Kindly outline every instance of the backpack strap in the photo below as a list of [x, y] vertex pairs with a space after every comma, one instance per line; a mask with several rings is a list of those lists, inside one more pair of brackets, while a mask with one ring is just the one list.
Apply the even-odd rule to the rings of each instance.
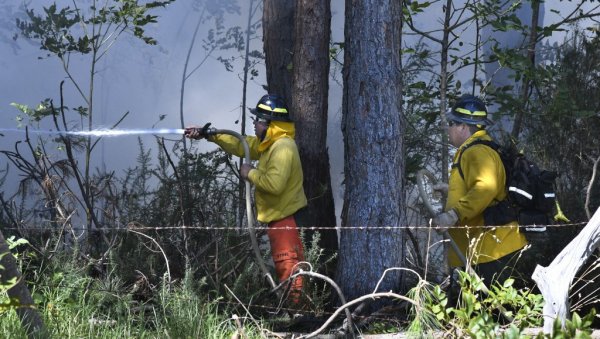
[[460, 165], [462, 158], [464, 152], [469, 148], [473, 146], [481, 144], [487, 146], [491, 148], [495, 151], [499, 153], [500, 146], [496, 143], [494, 141], [488, 140], [477, 139], [467, 145], [464, 149], [460, 150], [459, 156], [457, 162], [452, 164], [452, 168], [453, 168], [457, 167], [460, 175], [463, 180], [465, 179], [464, 174]]

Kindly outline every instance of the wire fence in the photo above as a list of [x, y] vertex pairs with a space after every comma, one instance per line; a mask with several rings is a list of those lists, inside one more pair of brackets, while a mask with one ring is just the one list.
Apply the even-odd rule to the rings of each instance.
[[[180, 226], [146, 226], [135, 223], [131, 223], [121, 227], [111, 227], [93, 228], [94, 231], [121, 231], [125, 232], [131, 229], [136, 230], [160, 231], [173, 230], [205, 230], [203, 231], [216, 230], [247, 231], [247, 227], [231, 226], [188, 226], [184, 225]], [[307, 230], [327, 230], [329, 231], [333, 229], [344, 230], [385, 230], [408, 229], [412, 230], [417, 229], [428, 229], [435, 230], [446, 229], [437, 226], [421, 225], [400, 225], [398, 226], [299, 226], [300, 229]], [[575, 223], [545, 224], [517, 225], [521, 228], [544, 228], [542, 227], [553, 228], [577, 227], [586, 225], [588, 222], [579, 222]], [[0, 227], [1, 230], [36, 231], [47, 231], [55, 229], [59, 229], [62, 227], [44, 227], [40, 226], [32, 227], [29, 226], [19, 227]], [[514, 228], [514, 225], [500, 225], [498, 226], [453, 226], [448, 229], [482, 229]], [[89, 231], [91, 228], [83, 227], [69, 227], [68, 228], [75, 231]], [[255, 225], [254, 230], [266, 230], [270, 228], [266, 225]], [[293, 227], [284, 227], [277, 227], [283, 229], [290, 229]]]
[[[296, 307], [259, 304], [250, 302], [244, 305], [239, 302], [225, 300], [221, 297], [212, 299], [207, 295], [200, 295], [196, 298], [190, 298], [175, 294], [170, 294], [169, 298], [185, 302], [194, 302], [213, 303], [233, 308], [242, 307], [248, 311], [265, 312], [276, 314], [283, 312], [291, 314], [299, 314], [304, 316], [327, 317], [333, 316], [334, 312], [321, 309], [310, 309], [310, 305], [302, 307]], [[202, 231], [248, 231], [246, 227], [228, 226], [189, 226], [185, 225], [177, 226], [147, 226], [136, 223], [130, 223], [121, 227], [109, 227], [92, 230], [97, 231], [126, 232], [130, 230], [143, 231], [170, 231], [179, 230]], [[397, 226], [334, 226], [330, 227], [318, 226], [299, 227], [304, 230], [329, 230], [336, 229], [344, 231], [395, 230], [415, 229], [428, 230], [434, 230], [438, 227], [426, 225], [399, 225]], [[28, 285], [40, 289], [46, 288], [63, 290], [68, 289], [73, 291], [107, 293], [116, 294], [123, 293], [123, 290], [118, 290], [107, 288], [101, 288], [89, 286], [75, 286], [68, 284], [47, 284], [28, 281]], [[520, 227], [542, 227], [553, 228], [576, 227], [584, 226], [588, 222], [577, 222], [573, 223], [563, 223], [540, 225], [520, 225]], [[23, 226], [25, 227], [0, 227], [0, 229], [7, 230], [30, 231], [51, 231], [53, 228], [39, 226], [35, 227]], [[516, 227], [513, 225], [508, 226], [458, 226], [453, 228], [459, 229], [480, 228], [490, 229], [506, 227]], [[388, 317], [371, 316], [367, 318], [376, 321], [396, 321], [392, 315]], [[266, 230], [269, 226], [263, 225], [256, 225], [255, 230]], [[86, 227], [79, 227], [72, 230], [89, 231]], [[153, 285], [152, 289], [161, 289]], [[362, 317], [358, 316], [356, 320], [360, 321]], [[57, 231], [62, 227], [55, 227]], [[162, 307], [159, 303], [155, 307]], [[345, 317], [341, 314], [340, 318]]]

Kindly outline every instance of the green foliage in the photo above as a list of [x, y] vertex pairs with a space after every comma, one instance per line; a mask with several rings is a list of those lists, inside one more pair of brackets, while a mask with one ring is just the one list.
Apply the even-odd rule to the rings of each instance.
[[[262, 20], [255, 20], [255, 16], [258, 12], [260, 2], [250, 1], [249, 15], [248, 27], [233, 26], [225, 30], [219, 25], [214, 35], [218, 37], [211, 40], [211, 44], [223, 51], [228, 50], [232, 50], [233, 54], [229, 56], [220, 55], [216, 59], [221, 62], [227, 71], [232, 72], [234, 69], [234, 64], [236, 60], [244, 60], [244, 64], [243, 71], [246, 75], [241, 78], [245, 79], [248, 74], [250, 75], [250, 80], [254, 79], [259, 73], [258, 65], [262, 63], [265, 57], [261, 50], [254, 49], [250, 49], [250, 42], [259, 31], [262, 25]], [[228, 12], [240, 12], [239, 8], [230, 0], [219, 5], [226, 7]]]
[[582, 318], [576, 313], [572, 313], [571, 319], [567, 319], [563, 327], [560, 320], [558, 319], [554, 322], [553, 327], [553, 335], [550, 337], [553, 339], [564, 339], [568, 338], [585, 339], [592, 338], [592, 327], [593, 321], [596, 316], [596, 312], [594, 308], [587, 315]]
[[21, 238], [17, 239], [16, 238], [15, 236], [10, 236], [9, 238], [5, 239], [8, 245], [10, 250], [11, 250], [21, 245], [27, 245], [30, 243], [25, 239]]
[[[29, 123], [33, 123], [38, 122], [45, 118], [49, 116], [58, 115], [59, 111], [51, 105], [51, 99], [47, 98], [40, 103], [36, 108], [31, 108], [26, 105], [15, 103], [10, 104], [17, 109], [22, 113], [29, 119]], [[19, 127], [21, 127], [21, 123], [23, 120], [23, 115], [19, 115], [15, 118], [19, 124]]]
[[536, 295], [525, 289], [518, 290], [513, 287], [514, 280], [510, 279], [506, 280], [503, 285], [496, 284], [492, 286], [487, 294], [483, 293], [483, 283], [478, 277], [474, 277], [464, 272], [460, 272], [459, 283], [461, 287], [461, 294], [459, 307], [450, 309], [449, 313], [454, 319], [455, 324], [459, 327], [464, 327], [469, 335], [477, 335], [483, 333], [484, 337], [494, 337], [498, 334], [503, 322], [508, 323], [520, 331], [528, 327], [540, 326], [542, 319], [541, 314], [543, 305], [541, 295]]
[[[184, 279], [178, 284], [168, 284], [166, 279], [161, 281], [156, 287], [150, 286], [154, 294], [150, 299], [140, 300], [136, 289], [138, 285], [125, 283], [112, 273], [104, 277], [93, 278], [89, 276], [86, 263], [67, 256], [56, 256], [39, 270], [31, 285], [34, 297], [51, 337], [72, 338], [131, 338], [156, 338], [168, 336], [174, 338], [231, 338], [234, 333], [250, 338], [261, 338], [261, 323], [242, 317], [228, 317], [235, 311], [218, 299], [209, 300], [207, 295], [202, 293], [203, 281], [196, 280], [192, 271], [187, 271]], [[27, 338], [14, 311], [4, 312], [0, 318], [0, 337]]]
[[[231, 251], [229, 246], [247, 246], [246, 235], [226, 228], [235, 225], [235, 207], [238, 203], [237, 198], [237, 183], [228, 158], [221, 150], [204, 153], [194, 153], [193, 149], [179, 160], [178, 166], [172, 169], [168, 154], [160, 147], [157, 164], [152, 164], [150, 151], [139, 141], [138, 165], [126, 171], [126, 175], [120, 180], [121, 186], [114, 209], [118, 213], [113, 217], [130, 222], [133, 227], [149, 225], [154, 226], [180, 225], [193, 226], [188, 229], [162, 230], [152, 237], [160, 244], [169, 260], [172, 272], [175, 277], [182, 277], [186, 266], [197, 267], [197, 273], [208, 278], [207, 283], [210, 287], [221, 291], [223, 282], [232, 285], [240, 272], [235, 268], [240, 262], [245, 263], [248, 259], [243, 250]], [[149, 248], [158, 250], [155, 245], [137, 235], [129, 233], [119, 237], [120, 245], [112, 258], [124, 275], [132, 277], [134, 270], [142, 270], [154, 284], [166, 269], [164, 260], [159, 256], [148, 256], [151, 252]], [[227, 280], [222, 277], [229, 273]], [[224, 264], [211, 265], [212, 262]], [[231, 260], [237, 257], [239, 261]]]
[[436, 141], [436, 133], [438, 112], [437, 99], [440, 94], [437, 81], [424, 81], [422, 71], [433, 66], [429, 57], [430, 50], [424, 43], [419, 43], [407, 51], [407, 59], [404, 64], [404, 71], [403, 82], [404, 94], [403, 113], [407, 125], [405, 137], [406, 150], [406, 169], [407, 177], [414, 183], [417, 171], [433, 163], [441, 151]]
[[[69, 53], [76, 52], [82, 54], [87, 54], [98, 49], [104, 42], [105, 37], [101, 32], [100, 27], [112, 25], [114, 32], [121, 32], [129, 28], [135, 37], [136, 36], [148, 44], [156, 44], [156, 40], [144, 34], [144, 26], [151, 23], [156, 23], [157, 16], [147, 13], [153, 8], [165, 6], [175, 0], [163, 1], [157, 1], [141, 4], [136, 0], [109, 1], [106, 6], [99, 8], [92, 6], [89, 9], [90, 16], [86, 16], [79, 7], [72, 8], [68, 6], [63, 8], [57, 8], [56, 4], [43, 8], [43, 15], [37, 15], [32, 8], [26, 11], [29, 20], [22, 20], [17, 18], [16, 23], [22, 34], [27, 38], [40, 40], [41, 48], [61, 58]], [[92, 29], [89, 33], [85, 30], [79, 34], [75, 32], [75, 26], [79, 24], [83, 26], [98, 26], [98, 29]]]
[[[597, 66], [600, 61], [600, 34], [588, 37], [581, 31], [575, 30], [565, 44], [558, 48], [555, 60], [550, 60], [545, 67], [547, 71], [535, 83], [537, 96], [529, 102], [530, 108], [524, 124], [526, 131], [524, 143], [533, 150], [535, 155], [545, 167], [557, 170], [559, 174], [557, 195], [566, 214], [572, 221], [587, 220], [584, 209], [587, 188], [593, 171], [593, 162], [600, 157], [600, 152], [597, 146], [600, 142], [600, 117], [597, 113], [600, 107], [600, 76], [597, 71]], [[600, 186], [597, 179], [590, 192], [590, 210], [594, 211], [600, 204]]]
[[459, 279], [459, 285], [461, 289], [460, 300], [457, 306], [448, 305], [447, 297], [440, 287], [423, 284], [412, 290], [410, 296], [420, 305], [413, 311], [413, 320], [409, 328], [413, 332], [429, 333], [433, 331], [442, 329], [461, 337], [468, 336], [476, 338], [495, 338], [501, 336], [509, 338], [518, 337], [522, 330], [528, 327], [539, 325], [541, 321], [542, 301], [541, 295], [532, 294], [529, 290], [517, 290], [512, 286], [513, 280], [509, 279], [502, 286], [496, 285], [491, 288], [488, 294], [483, 293], [484, 284], [478, 277], [474, 277], [464, 272], [460, 272]]
[[[321, 279], [305, 276], [305, 282], [303, 288], [304, 299], [306, 302], [306, 307], [317, 316], [322, 315], [325, 310], [330, 309], [331, 295], [333, 288], [326, 282]], [[309, 242], [304, 242], [304, 250], [305, 260], [312, 265], [310, 269], [314, 272], [321, 272], [336, 258], [337, 254], [326, 255], [324, 249], [319, 246], [321, 236], [321, 232], [314, 232]], [[302, 231], [302, 239], [304, 239], [304, 234]]]
[[[416, 302], [417, 306], [411, 309], [411, 323], [407, 331], [426, 337], [437, 331], [443, 331], [452, 337], [491, 338], [523, 338], [525, 328], [539, 328], [543, 321], [542, 313], [543, 299], [541, 295], [533, 293], [527, 289], [517, 289], [513, 287], [514, 279], [507, 279], [502, 285], [496, 284], [491, 287], [488, 293], [483, 293], [483, 283], [478, 277], [470, 275], [464, 272], [459, 272], [460, 300], [456, 306], [449, 305], [445, 294], [439, 286], [421, 282], [409, 292], [408, 296]], [[539, 333], [535, 338], [590, 338], [592, 322], [596, 313], [593, 309], [589, 314], [582, 318], [575, 312], [569, 320], [565, 320], [564, 329], [559, 319], [555, 322], [552, 336]]]
[[448, 306], [448, 300], [445, 294], [442, 290], [439, 285], [432, 285], [424, 280], [420, 280], [417, 285], [410, 290], [407, 295], [411, 299], [416, 302], [417, 306], [409, 308], [409, 316], [412, 320], [406, 330], [410, 333], [420, 334], [443, 328], [442, 321], [448, 318], [446, 307]]
[[32, 39], [39, 39], [41, 43], [41, 49], [46, 50], [60, 57], [69, 52], [76, 51], [84, 54], [90, 52], [89, 44], [90, 40], [87, 36], [77, 38], [68, 33], [70, 28], [81, 20], [80, 16], [77, 12], [69, 7], [58, 9], [55, 3], [49, 7], [44, 9], [44, 16], [37, 16], [32, 9], [26, 11], [30, 21], [23, 21], [17, 18], [17, 25], [25, 37]]
[[[8, 311], [13, 310], [21, 305], [18, 300], [11, 299], [6, 296], [7, 291], [14, 287], [18, 283], [17, 276], [7, 280], [4, 283], [0, 284], [0, 315], [4, 315]], [[12, 250], [18, 246], [30, 244], [27, 240], [21, 238], [17, 239], [13, 236], [5, 239], [8, 246], [9, 250]], [[0, 259], [6, 256], [15, 255], [9, 251], [8, 253], [0, 253]], [[2, 275], [5, 268], [0, 264], [0, 275]]]
[[411, 1], [409, 2], [404, 2], [403, 11], [403, 15], [406, 21], [407, 20], [412, 20], [412, 16], [418, 13], [421, 13], [431, 5], [431, 2], [427, 1], [422, 2], [416, 1]]
[[[96, 70], [97, 63], [110, 49], [124, 32], [128, 32], [148, 44], [157, 44], [153, 38], [145, 34], [144, 28], [149, 24], [156, 23], [157, 16], [152, 13], [154, 9], [165, 6], [174, 0], [142, 2], [135, 0], [109, 0], [99, 4], [94, 1], [85, 3], [86, 7], [73, 1], [73, 6], [58, 7], [55, 3], [43, 9], [41, 14], [26, 6], [26, 17], [15, 19], [21, 36], [38, 42], [42, 50], [47, 51], [46, 57], [55, 56], [60, 60], [67, 78], [86, 105], [73, 108], [81, 125], [73, 127], [68, 106], [64, 104], [63, 81], [60, 85], [60, 104], [56, 109], [51, 99], [46, 99], [35, 110], [20, 104], [12, 104], [24, 115], [16, 117], [19, 124], [27, 117], [30, 123], [39, 123], [46, 118], [51, 118], [56, 130], [68, 131], [73, 128], [94, 129], [93, 101]], [[43, 196], [35, 202], [49, 207], [41, 218], [54, 225], [71, 223], [71, 217], [77, 218], [78, 212], [85, 216], [88, 229], [105, 227], [106, 215], [114, 217], [113, 212], [105, 209], [114, 202], [114, 197], [106, 196], [105, 191], [111, 192], [114, 187], [113, 174], [99, 171], [94, 175], [90, 164], [93, 151], [98, 141], [90, 138], [69, 138], [62, 136], [54, 141], [58, 149], [65, 152], [66, 159], [55, 160], [56, 155], [47, 146], [52, 142], [39, 137], [33, 140], [28, 138], [26, 142], [34, 162], [17, 147], [15, 152], [3, 151], [25, 178], [18, 193], [24, 198], [30, 193]], [[86, 56], [90, 66], [87, 87], [72, 72], [70, 60], [72, 55]], [[91, 235], [88, 239], [92, 253], [99, 248]], [[30, 192], [26, 186], [33, 183], [38, 191]], [[69, 182], [72, 174], [75, 183]], [[86, 161], [79, 161], [81, 155]]]

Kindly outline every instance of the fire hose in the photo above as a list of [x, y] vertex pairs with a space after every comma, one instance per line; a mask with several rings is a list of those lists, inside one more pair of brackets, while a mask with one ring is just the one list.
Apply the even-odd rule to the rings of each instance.
[[[277, 286], [265, 264], [259, 249], [258, 242], [254, 225], [254, 216], [251, 201], [251, 189], [249, 180], [245, 180], [246, 213], [248, 222], [248, 232], [250, 237], [252, 249], [258, 266], [263, 275], [266, 277], [273, 290]], [[227, 134], [236, 137], [242, 145], [244, 150], [244, 155], [243, 162], [250, 164], [250, 153], [248, 143], [242, 135], [236, 132], [231, 130], [217, 129], [209, 127], [209, 123], [202, 128], [202, 134], [205, 136], [212, 136], [218, 134]]]
[[[417, 184], [420, 197], [427, 210], [432, 218], [438, 213], [431, 202], [431, 196], [426, 187], [426, 182], [429, 180], [432, 186], [438, 182], [430, 171], [424, 169], [417, 172]], [[446, 229], [442, 233], [444, 240], [448, 242], [453, 250], [464, 265], [466, 272], [473, 276], [478, 277], [478, 276], [454, 240], [453, 240]], [[483, 281], [482, 284], [482, 292], [489, 295], [489, 290]], [[499, 307], [505, 317], [510, 318], [510, 316], [502, 306]], [[432, 187], [429, 188], [433, 191]]]
[[[438, 182], [430, 171], [424, 169], [417, 172], [417, 184], [420, 197], [427, 210], [433, 218], [438, 213], [431, 202], [431, 196], [426, 187], [426, 182], [430, 180], [431, 186], [435, 185]], [[481, 281], [481, 291], [487, 295], [489, 295], [489, 290], [484, 282], [480, 279], [475, 271], [471, 266], [462, 252], [446, 230], [442, 234], [445, 240], [447, 240], [458, 257], [464, 265], [467, 273]], [[501, 305], [497, 305], [503, 317], [511, 323], [513, 320], [513, 316]], [[432, 193], [434, 187], [430, 187], [431, 193]]]
[[[430, 171], [422, 169], [417, 174], [417, 180], [420, 197], [427, 210], [432, 218], [436, 216], [439, 212], [435, 210], [431, 202], [429, 194], [426, 188], [426, 180], [430, 180], [433, 185], [438, 182]], [[449, 242], [453, 250], [461, 261], [465, 266], [468, 272], [470, 267], [467, 263], [467, 259], [459, 248], [454, 240], [452, 239], [447, 230], [444, 230], [442, 234], [445, 240]]]

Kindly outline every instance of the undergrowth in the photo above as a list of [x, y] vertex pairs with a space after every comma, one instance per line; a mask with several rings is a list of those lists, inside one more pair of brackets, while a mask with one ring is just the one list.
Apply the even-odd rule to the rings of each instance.
[[507, 279], [502, 285], [496, 284], [486, 291], [483, 283], [479, 277], [463, 272], [459, 272], [460, 297], [454, 306], [450, 303], [446, 294], [439, 286], [423, 282], [411, 290], [409, 294], [419, 305], [411, 310], [412, 321], [407, 330], [415, 337], [438, 337], [442, 332], [444, 337], [463, 338], [504, 338], [508, 339], [529, 337], [542, 338], [591, 338], [592, 328], [592, 322], [596, 314], [594, 309], [582, 319], [577, 313], [573, 313], [572, 318], [565, 321], [564, 328], [558, 320], [554, 323], [553, 334], [539, 333], [535, 335], [527, 334], [526, 329], [531, 328], [541, 328], [543, 321], [543, 300], [542, 295], [534, 293], [528, 288], [515, 289], [513, 279]]
[[[44, 321], [49, 337], [65, 338], [230, 338], [239, 332], [248, 338], [262, 338], [263, 325], [244, 316], [235, 316], [237, 310], [220, 302], [220, 299], [212, 299], [205, 293], [201, 292], [204, 282], [194, 279], [192, 270], [188, 270], [184, 279], [170, 284], [167, 279], [163, 279], [158, 286], [152, 286], [154, 293], [150, 298], [140, 299], [136, 292], [139, 286], [126, 284], [117, 276], [109, 272], [103, 277], [90, 277], [86, 267], [72, 257], [56, 256], [50, 265], [36, 273], [35, 281], [30, 281], [28, 285]], [[28, 338], [13, 307], [12, 309], [4, 309], [0, 318], [0, 338]], [[5, 296], [6, 289], [2, 289], [2, 295]]]
[[[28, 284], [50, 337], [75, 338], [228, 338], [236, 337], [263, 338], [269, 334], [268, 319], [260, 319], [236, 302], [237, 296], [217, 295], [208, 289], [204, 278], [200, 278], [189, 266], [183, 278], [174, 282], [166, 276], [154, 285], [147, 280], [139, 279], [133, 284], [123, 281], [116, 273], [117, 269], [107, 270], [103, 276], [91, 276], [88, 264], [72, 253], [69, 255], [56, 255], [28, 276]], [[538, 328], [543, 324], [542, 309], [543, 303], [542, 296], [524, 288], [517, 290], [512, 279], [492, 286], [486, 293], [481, 279], [460, 271], [459, 277], [460, 297], [454, 305], [440, 286], [421, 280], [407, 295], [416, 305], [407, 309], [411, 321], [409, 325], [372, 324], [372, 329], [379, 333], [406, 332], [409, 337], [428, 337], [513, 338], [531, 337], [540, 338], [590, 338], [595, 311], [581, 317], [575, 312], [562, 328], [560, 322], [555, 322], [553, 335], [527, 335], [525, 329]], [[4, 307], [0, 311], [0, 338], [27, 338], [14, 308], [6, 298], [6, 291], [11, 286], [3, 286], [0, 292]], [[307, 288], [312, 313], [322, 313], [325, 301], [326, 288], [317, 284]], [[316, 261], [320, 254], [315, 247], [316, 240], [308, 246], [308, 256]], [[20, 261], [23, 265], [25, 255], [21, 254]], [[260, 289], [260, 281], [254, 281], [255, 285]], [[245, 300], [249, 295], [240, 295]]]

